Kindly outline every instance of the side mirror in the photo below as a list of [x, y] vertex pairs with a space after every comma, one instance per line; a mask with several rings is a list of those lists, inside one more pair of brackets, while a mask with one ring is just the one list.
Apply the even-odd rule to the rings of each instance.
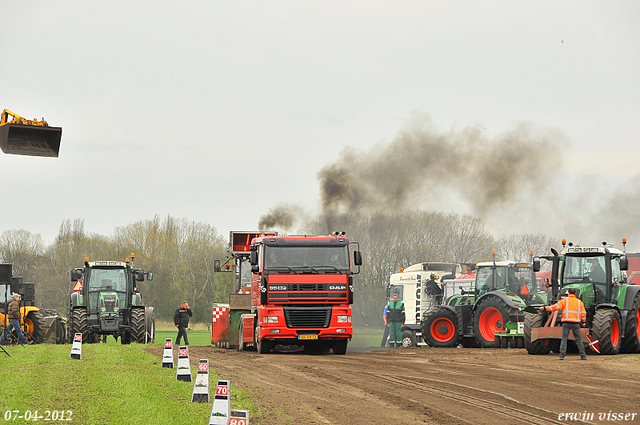
[[76, 269], [71, 271], [71, 281], [74, 282], [80, 280], [82, 276], [82, 271]]
[[152, 271], [149, 271], [145, 274], [147, 274], [147, 279], [148, 281], [152, 281], [153, 279], [153, 275]]
[[353, 261], [354, 265], [361, 266], [362, 264], [362, 256], [361, 251], [354, 251]]
[[623, 272], [624, 271], [628, 270], [628, 266], [629, 266], [628, 262], [628, 258], [625, 256], [620, 258], [620, 268]]
[[220, 263], [221, 265], [220, 260], [216, 260], [218, 259], [214, 260], [214, 272], [220, 272], [221, 268]]
[[533, 263], [533, 268], [534, 272], [539, 272], [540, 270], [540, 260], [534, 260]]
[[251, 251], [250, 254], [250, 263], [252, 266], [256, 266], [258, 263], [258, 255], [257, 251]]

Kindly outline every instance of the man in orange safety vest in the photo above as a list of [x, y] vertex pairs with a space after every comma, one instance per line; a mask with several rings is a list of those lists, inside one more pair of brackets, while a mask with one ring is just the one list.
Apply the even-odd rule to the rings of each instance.
[[587, 359], [585, 350], [580, 333], [580, 327], [586, 325], [586, 311], [583, 302], [575, 296], [576, 292], [575, 288], [569, 288], [567, 298], [563, 298], [557, 303], [551, 306], [540, 307], [539, 310], [555, 311], [562, 310], [561, 320], [562, 324], [562, 339], [560, 347], [559, 360], [564, 360], [567, 349], [567, 341], [571, 330], [572, 332], [582, 360]]

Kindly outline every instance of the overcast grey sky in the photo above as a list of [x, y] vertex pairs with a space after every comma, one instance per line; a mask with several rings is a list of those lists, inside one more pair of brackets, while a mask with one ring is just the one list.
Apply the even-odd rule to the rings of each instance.
[[[484, 217], [493, 233], [543, 233], [585, 241], [587, 229], [596, 243], [603, 238], [631, 237], [624, 226], [639, 222], [637, 168], [640, 145], [640, 1], [393, 1], [268, 1], [182, 1], [3, 2], [0, 18], [0, 109], [7, 108], [28, 118], [43, 117], [52, 125], [64, 127], [59, 159], [0, 155], [1, 202], [0, 230], [27, 229], [52, 242], [63, 219], [85, 218], [85, 230], [109, 236], [117, 226], [166, 215], [211, 223], [225, 238], [229, 230], [255, 229], [261, 216], [278, 204], [295, 205], [313, 215], [321, 210], [318, 171], [338, 159], [346, 146], [368, 154], [394, 141], [415, 119], [427, 121], [442, 134], [477, 127], [491, 140], [523, 123], [545, 131], [557, 131], [564, 159], [557, 172], [562, 178], [540, 198], [530, 196]], [[463, 196], [436, 190], [416, 194], [415, 207], [472, 213]], [[471, 150], [461, 157], [461, 174], [473, 157]], [[589, 202], [580, 199], [583, 193], [592, 193]], [[596, 186], [600, 197], [595, 199], [590, 186]], [[524, 221], [516, 211], [527, 211]]]

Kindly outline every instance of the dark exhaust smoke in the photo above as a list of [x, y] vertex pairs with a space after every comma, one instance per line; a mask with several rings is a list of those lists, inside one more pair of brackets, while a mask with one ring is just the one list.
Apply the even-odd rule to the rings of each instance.
[[385, 211], [421, 207], [415, 202], [416, 195], [430, 189], [456, 192], [471, 205], [475, 213], [481, 215], [506, 203], [514, 194], [535, 188], [542, 190], [541, 184], [548, 180], [561, 164], [561, 154], [567, 144], [566, 138], [557, 131], [544, 130], [523, 124], [504, 134], [490, 139], [481, 127], [467, 128], [459, 132], [437, 133], [429, 121], [422, 121], [403, 131], [389, 145], [378, 145], [368, 151], [348, 147], [343, 150], [339, 159], [321, 169], [318, 174], [324, 216], [329, 217], [341, 212]]
[[302, 210], [296, 206], [286, 205], [280, 205], [270, 209], [267, 214], [259, 218], [258, 230], [263, 231], [279, 228], [286, 230], [290, 230], [302, 214]]

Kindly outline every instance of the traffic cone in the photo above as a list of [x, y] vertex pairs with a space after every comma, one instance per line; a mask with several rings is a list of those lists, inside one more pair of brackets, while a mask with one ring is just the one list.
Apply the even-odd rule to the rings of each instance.
[[230, 415], [230, 381], [226, 380], [218, 380], [217, 383], [210, 418], [209, 425], [226, 425], [229, 423]]
[[165, 341], [163, 356], [162, 367], [170, 368], [174, 368], [173, 351], [173, 346], [172, 339], [168, 337]]
[[208, 359], [200, 359], [196, 376], [191, 400], [192, 402], [207, 403], [209, 402], [209, 363]]
[[188, 346], [179, 346], [178, 359], [176, 373], [176, 379], [182, 381], [191, 382], [192, 378], [190, 365], [189, 358]]
[[73, 342], [70, 354], [71, 359], [81, 359], [82, 338], [82, 334], [80, 333], [75, 333]]

